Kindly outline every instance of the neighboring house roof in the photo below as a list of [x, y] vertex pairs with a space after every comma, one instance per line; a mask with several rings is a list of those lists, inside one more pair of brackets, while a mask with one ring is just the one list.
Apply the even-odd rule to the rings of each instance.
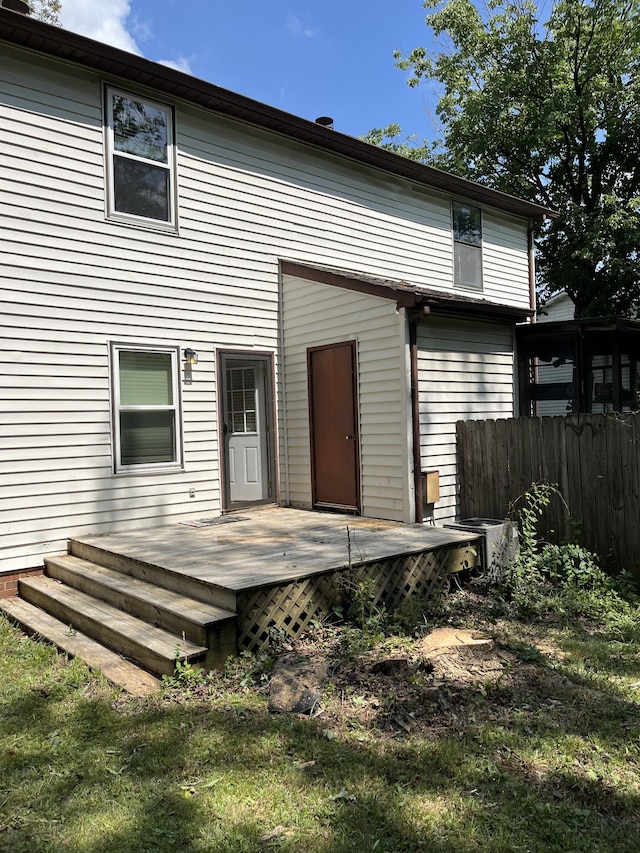
[[0, 7], [0, 39], [61, 60], [77, 64], [98, 73], [122, 78], [137, 86], [153, 89], [169, 97], [186, 101], [225, 116], [231, 117], [393, 174], [438, 190], [537, 221], [556, 215], [555, 211], [424, 165], [334, 130], [267, 105], [168, 67], [12, 11]]
[[562, 290], [549, 297], [538, 310], [537, 315], [537, 319], [539, 323], [544, 323], [570, 320], [574, 318], [575, 306], [573, 302], [566, 291]]
[[561, 290], [549, 297], [544, 303], [544, 307], [551, 306], [566, 300], [572, 301], [570, 297], [565, 290]]

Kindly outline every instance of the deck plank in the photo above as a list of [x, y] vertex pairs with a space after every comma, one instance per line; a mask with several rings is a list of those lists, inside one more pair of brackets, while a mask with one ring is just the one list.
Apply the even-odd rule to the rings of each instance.
[[101, 671], [108, 680], [133, 695], [146, 696], [160, 689], [161, 681], [149, 673], [118, 655], [80, 632], [70, 631], [68, 626], [36, 607], [16, 597], [1, 600], [0, 609], [29, 633], [38, 635], [73, 657], [78, 657], [92, 669]]
[[126, 611], [126, 602], [133, 598], [138, 599], [146, 604], [152, 610], [164, 610], [175, 617], [175, 621], [179, 622], [186, 619], [204, 629], [217, 621], [233, 618], [234, 614], [219, 607], [207, 604], [179, 593], [167, 590], [150, 583], [69, 555], [54, 556], [46, 560], [48, 576], [58, 578], [80, 590], [94, 594], [94, 586], [107, 589], [112, 593], [112, 597], [103, 599]]

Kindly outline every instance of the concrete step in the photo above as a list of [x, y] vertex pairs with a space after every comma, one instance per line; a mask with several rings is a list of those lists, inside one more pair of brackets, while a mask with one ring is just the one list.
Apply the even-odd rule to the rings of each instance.
[[206, 583], [195, 578], [146, 562], [116, 552], [101, 548], [93, 541], [85, 541], [81, 539], [70, 539], [68, 546], [69, 554], [148, 582], [161, 587], [232, 612], [236, 611], [236, 592], [221, 586]]
[[200, 664], [205, 661], [208, 651], [207, 647], [193, 643], [186, 639], [149, 624], [85, 593], [50, 577], [24, 578], [19, 583], [19, 593], [21, 598], [42, 609], [62, 622], [88, 635], [109, 648], [134, 660], [152, 673], [173, 675], [176, 661]]
[[121, 610], [180, 637], [184, 636], [192, 642], [206, 647], [224, 660], [228, 656], [236, 653], [236, 614], [137, 578], [74, 556], [65, 554], [46, 558], [45, 563], [45, 575], [60, 580], [72, 587], [111, 604]]
[[0, 600], [0, 609], [26, 632], [41, 637], [72, 657], [78, 657], [92, 669], [101, 671], [107, 679], [133, 695], [142, 696], [155, 692], [160, 688], [161, 682], [152, 675], [79, 631], [69, 629], [69, 626], [37, 607], [18, 597], [13, 597]]

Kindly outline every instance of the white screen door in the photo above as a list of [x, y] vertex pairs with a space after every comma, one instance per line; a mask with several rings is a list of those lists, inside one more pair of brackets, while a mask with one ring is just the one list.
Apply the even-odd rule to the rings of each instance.
[[226, 401], [225, 422], [227, 430], [227, 458], [229, 482], [229, 499], [231, 503], [239, 501], [260, 501], [266, 497], [266, 455], [265, 430], [262, 421], [264, 409], [264, 383], [262, 366], [255, 364], [237, 365], [226, 367]]

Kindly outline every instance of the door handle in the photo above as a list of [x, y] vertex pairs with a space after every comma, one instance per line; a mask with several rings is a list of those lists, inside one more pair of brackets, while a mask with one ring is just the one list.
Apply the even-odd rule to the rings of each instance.
[[355, 435], [346, 435], [345, 438], [347, 440], [353, 440], [355, 439]]

